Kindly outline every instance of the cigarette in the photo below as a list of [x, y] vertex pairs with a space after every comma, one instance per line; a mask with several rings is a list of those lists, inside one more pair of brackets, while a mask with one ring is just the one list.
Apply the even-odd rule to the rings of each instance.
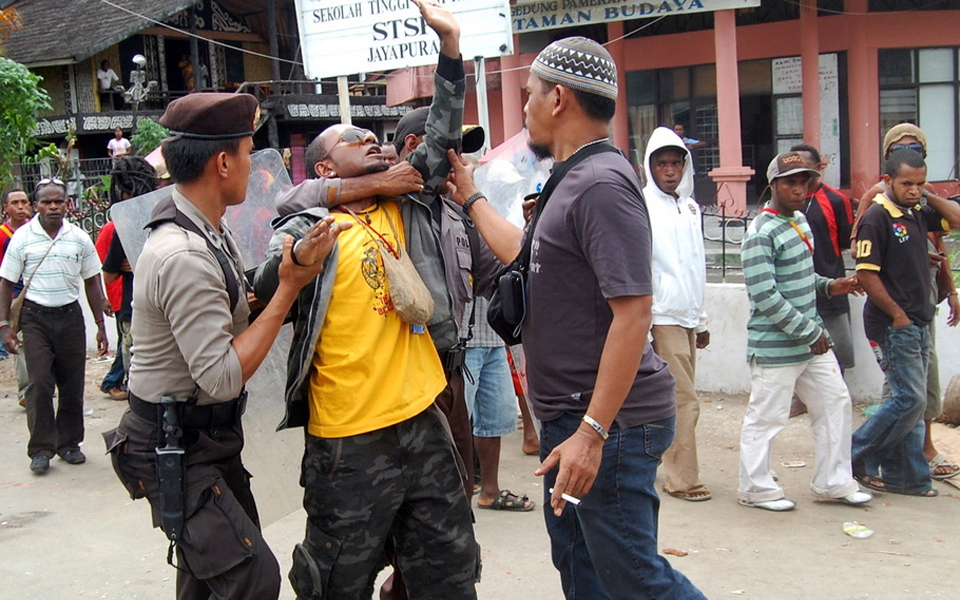
[[[561, 498], [571, 503], [576, 506], [580, 506], [581, 500], [565, 493], [561, 493]], [[548, 493], [553, 494], [554, 493], [554, 489], [550, 488]]]

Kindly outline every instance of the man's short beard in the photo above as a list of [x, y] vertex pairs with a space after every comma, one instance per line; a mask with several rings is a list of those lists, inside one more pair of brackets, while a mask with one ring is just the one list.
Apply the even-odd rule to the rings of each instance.
[[367, 169], [365, 174], [372, 174], [382, 172], [387, 170], [390, 168], [390, 164], [386, 160], [382, 160], [370, 165]]
[[528, 145], [530, 149], [538, 160], [543, 160], [553, 157], [552, 153], [548, 146], [541, 144], [534, 143], [533, 141], [529, 141]]

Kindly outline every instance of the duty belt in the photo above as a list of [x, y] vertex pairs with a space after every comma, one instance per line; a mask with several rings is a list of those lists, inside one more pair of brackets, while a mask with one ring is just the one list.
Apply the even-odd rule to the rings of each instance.
[[[246, 389], [238, 397], [226, 402], [208, 405], [199, 405], [189, 402], [180, 402], [177, 406], [180, 418], [180, 426], [184, 429], [208, 429], [238, 421], [245, 411], [247, 396]], [[164, 410], [162, 404], [145, 401], [132, 393], [129, 393], [129, 403], [131, 411], [141, 418], [153, 423], [161, 423]]]

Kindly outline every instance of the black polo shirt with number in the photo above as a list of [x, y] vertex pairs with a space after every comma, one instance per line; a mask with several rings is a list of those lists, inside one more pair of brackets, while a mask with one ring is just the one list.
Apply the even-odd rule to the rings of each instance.
[[[928, 206], [918, 206], [908, 209], [897, 206], [883, 194], [879, 194], [864, 215], [857, 233], [857, 271], [869, 270], [877, 272], [888, 293], [916, 325], [928, 325], [934, 317], [935, 307], [930, 298], [930, 281], [926, 232], [948, 230], [948, 225], [939, 213]], [[863, 316], [865, 329], [869, 339], [880, 342], [893, 319], [867, 299]]]

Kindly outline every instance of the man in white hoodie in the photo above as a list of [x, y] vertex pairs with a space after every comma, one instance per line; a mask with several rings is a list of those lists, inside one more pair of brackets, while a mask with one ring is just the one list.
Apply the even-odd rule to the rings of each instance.
[[677, 415], [674, 441], [662, 458], [666, 479], [663, 490], [672, 496], [693, 502], [709, 500], [712, 493], [700, 482], [695, 432], [700, 411], [695, 386], [696, 350], [707, 347], [710, 338], [703, 309], [706, 272], [699, 205], [691, 196], [694, 188], [692, 158], [684, 142], [674, 131], [660, 126], [653, 133], [647, 145], [644, 162], [647, 179], [643, 192], [650, 218], [653, 241], [652, 264], [654, 287], [652, 336], [655, 352], [666, 361], [676, 380]]

